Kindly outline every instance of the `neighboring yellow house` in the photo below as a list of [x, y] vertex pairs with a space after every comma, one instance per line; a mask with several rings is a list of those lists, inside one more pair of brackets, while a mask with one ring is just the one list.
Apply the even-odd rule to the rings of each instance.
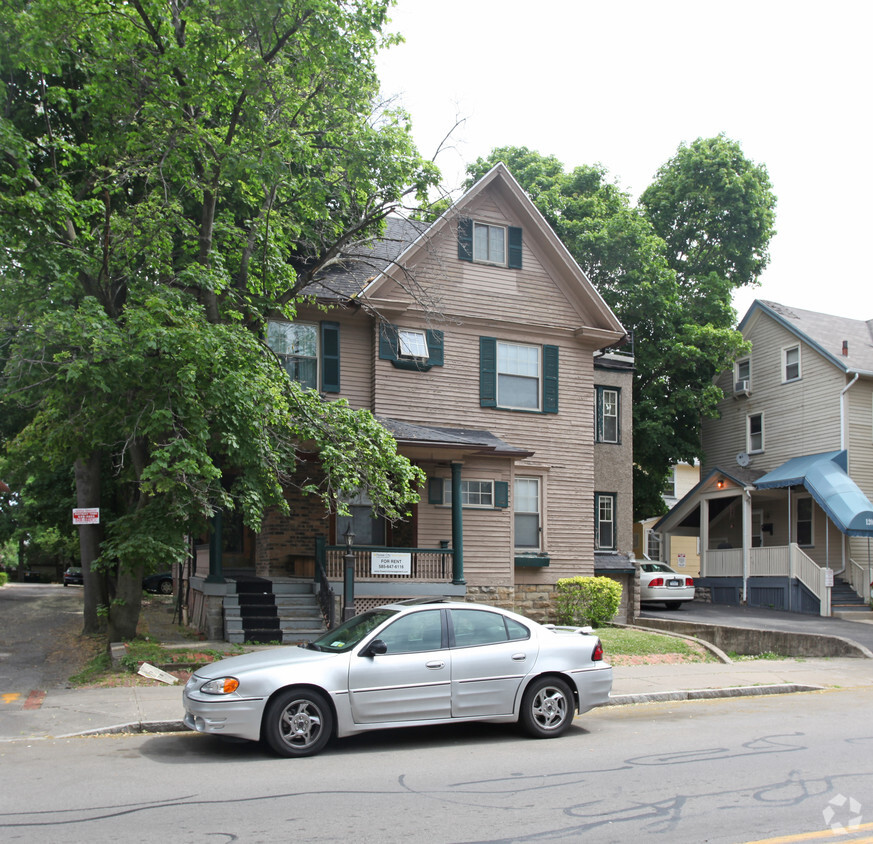
[[[650, 559], [665, 562], [678, 571], [697, 577], [700, 573], [699, 537], [691, 536], [674, 536], [670, 544], [670, 560], [663, 559], [660, 536], [652, 529], [661, 517], [654, 517], [634, 524], [634, 552], [638, 559]], [[697, 462], [692, 465], [684, 462], [674, 465], [664, 489], [663, 498], [670, 509], [700, 482], [700, 468]]]

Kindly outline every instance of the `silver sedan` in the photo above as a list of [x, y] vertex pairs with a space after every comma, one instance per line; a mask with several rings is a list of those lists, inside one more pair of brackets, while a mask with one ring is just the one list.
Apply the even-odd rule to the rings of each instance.
[[309, 644], [256, 652], [206, 665], [195, 672], [184, 689], [185, 723], [189, 728], [211, 734], [263, 741], [277, 754], [290, 757], [313, 755], [323, 749], [332, 736], [343, 737], [369, 730], [470, 721], [519, 722], [530, 736], [542, 738], [558, 737], [569, 728], [574, 715], [608, 702], [613, 670], [603, 658], [601, 642], [588, 628], [544, 626], [506, 610], [464, 603], [412, 601], [383, 606], [357, 616]]

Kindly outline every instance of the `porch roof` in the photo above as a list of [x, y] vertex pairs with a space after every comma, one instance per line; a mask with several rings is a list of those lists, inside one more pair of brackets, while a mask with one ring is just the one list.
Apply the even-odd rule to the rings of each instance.
[[803, 485], [838, 528], [846, 535], [873, 537], [873, 505], [847, 473], [847, 452], [842, 450], [793, 458], [760, 478], [755, 482], [758, 489], [796, 486]]
[[423, 425], [385, 417], [377, 417], [379, 422], [394, 436], [399, 445], [451, 450], [480, 455], [489, 455], [519, 459], [531, 456], [535, 453], [527, 449], [512, 446], [488, 431], [482, 430]]

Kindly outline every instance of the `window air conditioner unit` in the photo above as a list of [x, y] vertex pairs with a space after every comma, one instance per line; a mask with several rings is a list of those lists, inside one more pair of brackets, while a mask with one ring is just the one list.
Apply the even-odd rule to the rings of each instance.
[[735, 381], [734, 392], [735, 395], [742, 395], [740, 394], [749, 395], [750, 393], [750, 381], [748, 380]]

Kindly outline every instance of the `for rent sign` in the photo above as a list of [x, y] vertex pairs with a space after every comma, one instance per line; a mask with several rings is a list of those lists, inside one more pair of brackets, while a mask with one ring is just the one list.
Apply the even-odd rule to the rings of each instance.
[[374, 551], [371, 554], [371, 574], [380, 574], [411, 575], [411, 568], [412, 554], [408, 552]]
[[99, 524], [99, 508], [77, 508], [72, 511], [73, 524], [78, 525]]

